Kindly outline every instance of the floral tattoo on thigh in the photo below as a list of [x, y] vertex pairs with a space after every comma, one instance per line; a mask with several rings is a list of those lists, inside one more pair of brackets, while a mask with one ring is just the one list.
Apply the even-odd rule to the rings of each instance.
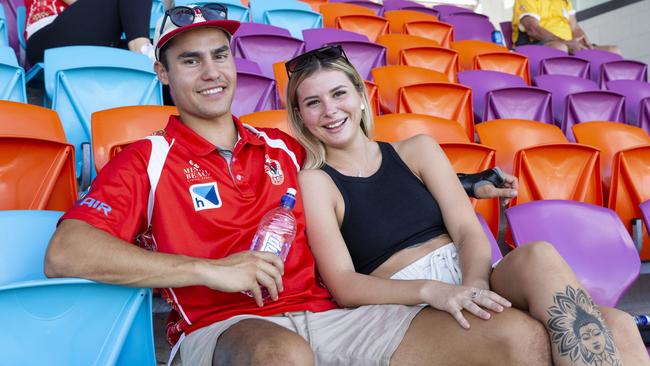
[[554, 295], [554, 304], [547, 311], [550, 317], [546, 324], [550, 332], [553, 344], [557, 346], [560, 356], [569, 356], [572, 362], [581, 361], [586, 365], [593, 366], [618, 366], [622, 365], [617, 355], [611, 333], [604, 323], [600, 312], [589, 296], [583, 289], [567, 286], [564, 294], [559, 292]]

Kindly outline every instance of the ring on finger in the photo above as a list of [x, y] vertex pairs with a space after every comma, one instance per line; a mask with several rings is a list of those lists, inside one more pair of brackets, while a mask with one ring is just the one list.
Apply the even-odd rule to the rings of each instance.
[[471, 299], [474, 300], [481, 296], [483, 290], [481, 289], [473, 291], [472, 291], [471, 295]]

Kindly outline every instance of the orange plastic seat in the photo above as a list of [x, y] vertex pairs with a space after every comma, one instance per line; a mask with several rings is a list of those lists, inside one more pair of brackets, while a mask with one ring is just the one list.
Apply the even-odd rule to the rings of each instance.
[[[458, 173], [476, 173], [495, 167], [495, 150], [487, 146], [471, 143], [441, 143], [440, 145], [450, 161], [454, 169]], [[499, 198], [477, 200], [472, 198], [471, 201], [476, 212], [480, 213], [485, 220], [494, 236], [498, 237], [500, 213]]]
[[336, 18], [347, 15], [365, 15], [374, 16], [376, 13], [372, 10], [363, 6], [345, 3], [325, 3], [320, 5], [319, 10], [323, 17], [323, 26], [329, 28], [336, 28]]
[[283, 108], [282, 110], [272, 110], [256, 112], [241, 116], [240, 119], [241, 122], [258, 128], [276, 128], [281, 130], [286, 133], [291, 135], [288, 120], [288, 112]]
[[376, 42], [379, 36], [383, 35], [388, 33], [389, 22], [385, 18], [374, 15], [344, 15], [336, 18], [335, 23], [335, 28], [353, 32], [365, 35], [372, 42]]
[[77, 198], [77, 187], [73, 146], [67, 143], [61, 123], [56, 112], [49, 109], [26, 104], [0, 100], [0, 210], [49, 210], [64, 211], [71, 208]]
[[[630, 232], [633, 231], [632, 225], [634, 219], [642, 219], [642, 214], [638, 206], [650, 198], [650, 145], [645, 145], [620, 151], [615, 155], [613, 160], [611, 184], [608, 207], [617, 213]], [[648, 228], [639, 222], [641, 229], [642, 246], [641, 257], [642, 260], [650, 260], [650, 238], [648, 234]]]
[[567, 143], [568, 141], [560, 129], [556, 126], [540, 122], [526, 120], [506, 119], [501, 119], [481, 123], [476, 126], [476, 130], [481, 144], [492, 147], [496, 150], [496, 164], [507, 173], [513, 173], [514, 159], [517, 151], [534, 146], [545, 144]]
[[422, 114], [400, 113], [398, 114], [388, 114], [375, 117], [374, 122], [374, 139], [381, 141], [398, 141], [407, 139], [418, 134], [428, 134], [440, 143], [455, 142], [469, 143], [470, 142], [464, 130], [457, 121]]
[[549, 199], [570, 200], [602, 206], [603, 201], [600, 171], [600, 153], [598, 149], [587, 145], [567, 143], [549, 144], [530, 147], [518, 151], [515, 157], [514, 174], [519, 180], [518, 196], [511, 201], [511, 205], [537, 200]]
[[95, 167], [98, 173], [109, 161], [127, 145], [151, 134], [156, 131], [164, 129], [168, 122], [170, 115], [178, 115], [176, 107], [166, 106], [132, 106], [115, 108], [94, 112], [91, 117], [92, 131], [92, 143]]
[[515, 75], [521, 77], [529, 85], [531, 85], [529, 66], [528, 58], [524, 55], [512, 52], [492, 52], [476, 55], [474, 59], [474, 69], [479, 70], [497, 71]]
[[425, 114], [458, 121], [465, 131], [470, 141], [474, 141], [474, 122], [473, 118], [471, 88], [460, 84], [446, 83], [422, 83], [407, 86], [400, 88], [398, 94], [397, 113], [414, 113]]
[[425, 38], [416, 36], [401, 34], [388, 34], [378, 37], [376, 43], [386, 47], [386, 59], [388, 65], [400, 65], [400, 51], [411, 48], [427, 46], [434, 47], [439, 47], [438, 43], [432, 40]]
[[418, 36], [431, 39], [438, 42], [442, 47], [451, 48], [451, 46], [454, 41], [453, 25], [439, 21], [419, 20], [421, 21], [413, 21], [404, 24], [404, 33], [406, 34]]
[[404, 33], [404, 25], [410, 22], [417, 21], [438, 21], [438, 18], [430, 14], [422, 12], [411, 10], [394, 10], [390, 11], [386, 11], [383, 16], [388, 20], [390, 24], [389, 29], [389, 33], [394, 34], [399, 34]]
[[274, 76], [276, 81], [276, 85], [282, 108], [286, 108], [286, 90], [288, 83], [288, 77], [285, 66], [286, 62], [282, 61], [273, 64]]
[[612, 164], [614, 155], [620, 151], [634, 147], [650, 144], [650, 137], [640, 128], [620, 123], [612, 122], [584, 122], [573, 126], [572, 129], [578, 143], [589, 145], [601, 150], [601, 173], [603, 184], [603, 191], [606, 202], [609, 195], [610, 180], [612, 175]]
[[442, 73], [418, 67], [408, 66], [394, 65], [374, 68], [372, 71], [373, 78], [378, 87], [380, 107], [383, 113], [394, 113], [397, 109], [397, 101], [399, 89], [405, 86], [421, 83], [436, 82], [446, 82], [450, 81], [446, 75]]
[[305, 3], [306, 3], [312, 7], [313, 11], [318, 12], [320, 11], [320, 6], [324, 4], [328, 3], [328, 0], [298, 0]]
[[373, 82], [365, 80], [366, 93], [367, 93], [369, 101], [373, 111], [373, 115], [378, 115], [380, 111], [379, 97], [378, 86]]
[[452, 43], [451, 48], [457, 52], [459, 56], [460, 66], [461, 71], [470, 70], [474, 68], [474, 58], [478, 55], [497, 52], [508, 52], [507, 48], [494, 43], [476, 40], [464, 40], [462, 41], [457, 41]]
[[459, 70], [459, 63], [458, 54], [454, 51], [446, 48], [440, 47], [424, 46], [426, 47], [417, 47], [404, 49], [400, 52], [398, 65], [402, 65], [419, 67], [428, 69], [445, 74], [451, 82], [457, 82], [457, 73]]

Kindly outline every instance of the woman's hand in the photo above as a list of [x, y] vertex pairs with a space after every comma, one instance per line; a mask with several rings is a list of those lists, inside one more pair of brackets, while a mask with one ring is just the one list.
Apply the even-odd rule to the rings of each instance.
[[447, 312], [452, 315], [461, 326], [466, 329], [470, 328], [469, 323], [461, 311], [465, 310], [484, 320], [490, 319], [491, 314], [484, 309], [488, 309], [497, 312], [502, 312], [505, 307], [510, 307], [511, 303], [499, 295], [489, 290], [470, 286], [454, 285], [436, 281], [428, 281], [422, 291], [423, 301], [432, 307]]

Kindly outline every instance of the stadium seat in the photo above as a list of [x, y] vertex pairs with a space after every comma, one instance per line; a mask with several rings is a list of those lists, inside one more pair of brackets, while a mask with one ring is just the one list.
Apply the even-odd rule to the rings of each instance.
[[493, 265], [502, 259], [503, 255], [497, 242], [492, 232], [484, 218], [477, 212], [477, 217], [487, 237], [490, 244], [491, 250], [491, 262]]
[[77, 197], [77, 184], [75, 176], [74, 149], [67, 141], [57, 113], [52, 110], [27, 104], [0, 100], [0, 156], [2, 160], [2, 183], [0, 187], [0, 210], [28, 209], [33, 210], [57, 210], [64, 211], [71, 208]]
[[13, 49], [8, 46], [0, 46], [0, 100], [8, 100], [17, 102], [26, 103], [27, 101], [24, 70], [19, 66]]
[[[650, 199], [649, 199], [645, 201], [639, 206], [639, 207], [642, 213], [643, 220], [645, 233], [646, 236], [649, 230], [650, 232]], [[643, 260], [649, 260], [645, 256]], [[646, 247], [644, 244], [644, 248]]]
[[235, 116], [239, 116], [259, 111], [275, 109], [279, 109], [281, 103], [279, 97], [276, 82], [274, 78], [259, 74], [237, 71], [237, 86], [231, 107], [231, 111]]
[[375, 117], [374, 122], [374, 139], [381, 141], [397, 141], [404, 140], [419, 134], [425, 134], [434, 138], [438, 143], [457, 142], [469, 143], [470, 141], [462, 126], [456, 121], [422, 114], [402, 113], [393, 113]]
[[456, 41], [469, 40], [476, 40], [488, 42], [492, 42], [492, 33], [495, 29], [487, 16], [475, 13], [461, 12], [463, 13], [455, 13], [445, 16], [443, 20], [453, 26], [454, 30], [454, 36]]
[[614, 307], [639, 275], [640, 269], [640, 261], [632, 240], [617, 215], [610, 209], [580, 202], [556, 200], [541, 200], [518, 205], [505, 211], [517, 247], [541, 240], [551, 243], [575, 273], [578, 279], [598, 305]]
[[16, 55], [18, 56], [20, 51], [20, 46], [17, 33], [16, 34], [17, 26], [17, 9], [20, 5], [24, 7], [24, 0], [8, 0], [6, 1], [2, 1], [2, 6], [4, 11], [5, 19], [5, 26], [7, 30], [8, 36], [8, 45], [14, 49]]
[[178, 115], [177, 108], [170, 106], [128, 106], [115, 108], [94, 112], [91, 119], [92, 125], [92, 142], [95, 168], [98, 173], [113, 157], [129, 144], [150, 135], [156, 131], [162, 130], [167, 125], [170, 115]]
[[380, 114], [379, 94], [377, 85], [371, 81], [365, 80], [364, 82], [369, 101], [373, 111], [373, 114], [376, 116]]
[[515, 75], [495, 71], [475, 70], [470, 70], [457, 73], [458, 82], [471, 88], [472, 90], [472, 95], [474, 115], [474, 119], [476, 123], [482, 122], [485, 108], [485, 100], [488, 92], [497, 89], [512, 87], [521, 87], [526, 86], [525, 80]]
[[368, 0], [329, 0], [330, 3], [346, 3], [360, 6], [368, 8], [372, 10], [378, 16], [384, 16], [384, 8], [383, 4], [375, 2]]
[[574, 124], [591, 121], [608, 121], [624, 123], [626, 119], [625, 114], [625, 97], [621, 94], [609, 91], [598, 90], [575, 93], [567, 95], [565, 104], [564, 113], [560, 127], [567, 137], [569, 141], [574, 142], [575, 140], [571, 128]]
[[539, 75], [534, 80], [535, 85], [552, 93], [553, 97], [553, 108], [556, 125], [560, 126], [565, 114], [566, 97], [570, 94], [589, 91], [597, 91], [599, 89], [596, 83], [590, 80], [572, 76], [562, 75]]
[[436, 22], [430, 21], [415, 21], [404, 24], [404, 33], [406, 34], [418, 36], [431, 39], [439, 43], [443, 47], [450, 48], [454, 40], [453, 26], [449, 24], [440, 21]]
[[499, 23], [502, 35], [508, 49], [513, 49], [512, 38], [512, 22], [510, 21], [505, 21]]
[[371, 42], [375, 42], [379, 36], [383, 35], [388, 33], [388, 22], [385, 18], [373, 15], [344, 15], [336, 18], [335, 23], [335, 28], [359, 33], [367, 36]]
[[400, 65], [401, 51], [406, 49], [420, 47], [438, 47], [439, 45], [437, 42], [427, 38], [403, 34], [388, 34], [378, 37], [376, 42], [386, 48], [386, 60], [388, 65]]
[[[228, 19], [232, 20], [236, 20], [242, 22], [250, 22], [251, 15], [250, 10], [247, 6], [243, 5], [239, 0], [219, 0], [218, 2], [226, 6], [228, 10]], [[177, 6], [193, 4], [199, 4], [199, 5], [211, 2], [211, 1], [182, 0], [181, 0], [174, 0], [174, 5]]]
[[517, 152], [522, 149], [538, 145], [556, 143], [567, 143], [565, 136], [558, 127], [549, 124], [525, 120], [503, 119], [480, 123], [475, 127], [481, 144], [494, 148], [496, 151], [496, 164], [506, 172], [512, 174], [513, 170], [514, 158]]
[[647, 225], [644, 229], [641, 220], [642, 214], [639, 206], [642, 202], [650, 199], [650, 144], [620, 151], [614, 155], [613, 162], [608, 207], [617, 213], [635, 240], [637, 248], [641, 248], [640, 256], [643, 261], [650, 260], [650, 239], [648, 235]]
[[393, 113], [397, 112], [397, 104], [398, 92], [400, 88], [411, 84], [431, 82], [446, 82], [450, 81], [446, 75], [442, 73], [418, 67], [410, 66], [386, 66], [372, 69], [373, 80], [378, 87], [380, 105], [383, 113]]
[[288, 76], [285, 65], [287, 62], [282, 61], [275, 63], [274, 62], [273, 67], [275, 80], [279, 102], [279, 108], [286, 108], [286, 90], [288, 83]]
[[513, 175], [517, 176], [519, 183], [518, 195], [511, 202], [511, 206], [531, 201], [553, 199], [570, 200], [603, 206], [603, 201], [600, 168], [600, 154], [597, 148], [586, 145], [561, 143], [533, 146], [519, 150], [515, 155]]
[[241, 58], [236, 57], [234, 58], [236, 70], [239, 72], [246, 72], [250, 73], [261, 74], [261, 70], [259, 66], [256, 62], [249, 60]]
[[574, 57], [581, 58], [590, 62], [591, 68], [590, 78], [594, 81], [599, 82], [599, 78], [601, 74], [601, 64], [612, 61], [623, 60], [623, 56], [610, 52], [601, 50], [593, 49], [583, 49], [575, 52]]
[[608, 201], [613, 159], [617, 152], [637, 146], [650, 144], [650, 137], [642, 130], [636, 127], [614, 122], [585, 122], [573, 126], [572, 129], [578, 143], [589, 145], [601, 150], [601, 174], [603, 181], [603, 191], [605, 200]]
[[383, 1], [385, 12], [389, 11], [404, 10], [421, 12], [421, 13], [437, 17], [439, 16], [439, 12], [436, 10], [425, 6], [415, 1], [405, 0], [386, 0]]
[[460, 13], [474, 13], [473, 10], [463, 7], [452, 5], [448, 5], [444, 4], [442, 5], [438, 5], [431, 7], [439, 13], [439, 19], [444, 20], [450, 15]]
[[302, 31], [305, 29], [318, 28], [322, 28], [323, 24], [322, 16], [318, 13], [313, 11], [309, 5], [297, 0], [276, 0], [272, 1], [264, 0], [250, 0], [250, 9], [253, 22], [271, 25], [287, 29], [290, 31], [292, 37], [302, 39]]
[[10, 47], [9, 41], [8, 32], [7, 20], [5, 14], [4, 7], [0, 7], [0, 47]]
[[155, 38], [155, 31], [157, 23], [160, 18], [164, 16], [165, 9], [164, 4], [164, 0], [152, 0], [152, 3], [149, 24], [149, 36], [151, 39]]
[[[320, 6], [323, 4], [329, 3], [329, 1], [327, 0], [299, 0], [301, 1], [308, 4], [312, 9], [313, 10], [317, 12], [320, 12]], [[234, 0], [236, 1], [238, 0]]]
[[[648, 83], [636, 80], [614, 80], [606, 83], [607, 89], [621, 94], [625, 96], [626, 110], [626, 123], [633, 126], [642, 127], [640, 124], [639, 114], [641, 110], [641, 100], [650, 96], [650, 84]], [[650, 133], [650, 126], [643, 126], [646, 133]]]
[[112, 47], [86, 46], [70, 46], [47, 49], [44, 54], [44, 76], [46, 93], [52, 102], [50, 107], [59, 113], [68, 142], [75, 146], [76, 169], [82, 192], [88, 187], [91, 179], [95, 176], [90, 147], [91, 135], [91, 114], [96, 111], [127, 105], [159, 105], [163, 104], [161, 85], [153, 69], [151, 61], [144, 55]]
[[454, 51], [448, 48], [428, 46], [403, 49], [400, 53], [398, 65], [400, 65], [420, 67], [445, 74], [450, 82], [456, 82], [459, 68], [459, 63], [458, 54]]
[[416, 21], [431, 21], [436, 22], [439, 20], [434, 16], [413, 10], [392, 10], [384, 13], [384, 17], [389, 21], [389, 34], [401, 34], [405, 33], [404, 29], [404, 25], [411, 22]]
[[553, 57], [566, 57], [567, 53], [557, 49], [540, 45], [525, 45], [516, 47], [516, 52], [525, 55], [529, 60], [529, 64], [531, 77], [533, 78], [540, 74], [540, 62], [545, 59]]
[[288, 134], [292, 134], [289, 127], [287, 111], [283, 109], [281, 110], [270, 110], [251, 113], [240, 117], [241, 122], [257, 128], [277, 128]]
[[617, 80], [639, 80], [637, 81], [647, 82], [647, 65], [642, 62], [631, 60], [620, 60], [616, 61], [612, 61], [601, 64], [601, 73], [599, 79], [599, 86], [604, 89], [607, 82]]
[[288, 30], [270, 25], [254, 23], [242, 23], [237, 31], [233, 36], [231, 43], [234, 56], [254, 61], [260, 66], [263, 75], [269, 78], [274, 78], [273, 64], [282, 61], [286, 61], [304, 52], [305, 46], [303, 41], [299, 39], [291, 37]]
[[551, 57], [540, 61], [540, 66], [539, 75], [564, 75], [577, 77], [591, 80], [590, 77], [591, 64], [586, 60], [569, 56], [563, 56], [559, 57]]
[[525, 86], [521, 87], [513, 87], [497, 89], [487, 92], [485, 102], [485, 107], [482, 120], [487, 121], [498, 119], [515, 119], [536, 121], [553, 124], [553, 118], [551, 93], [543, 89], [532, 87]]
[[329, 28], [336, 28], [336, 18], [346, 15], [361, 15], [376, 16], [374, 11], [365, 7], [353, 4], [341, 3], [333, 3], [329, 2], [321, 5], [319, 10], [323, 17], [323, 26]]
[[638, 124], [640, 128], [647, 132], [650, 131], [650, 97], [641, 99], [640, 105], [639, 120]]
[[474, 141], [474, 125], [472, 107], [471, 89], [463, 85], [444, 82], [432, 82], [407, 85], [398, 90], [398, 97], [396, 113], [414, 113], [425, 114], [457, 121], [464, 129], [470, 141]]
[[[472, 70], [475, 64], [475, 56], [486, 53], [503, 52], [508, 52], [507, 48], [494, 43], [477, 40], [464, 40], [458, 41], [458, 40], [452, 43], [451, 48], [459, 53], [460, 67], [461, 71]], [[500, 70], [492, 70], [496, 72]]]
[[474, 58], [474, 62], [473, 69], [480, 70], [485, 70], [503, 72], [519, 76], [525, 81], [527, 85], [531, 84], [528, 61], [526, 56], [512, 52], [489, 52], [476, 55]]

